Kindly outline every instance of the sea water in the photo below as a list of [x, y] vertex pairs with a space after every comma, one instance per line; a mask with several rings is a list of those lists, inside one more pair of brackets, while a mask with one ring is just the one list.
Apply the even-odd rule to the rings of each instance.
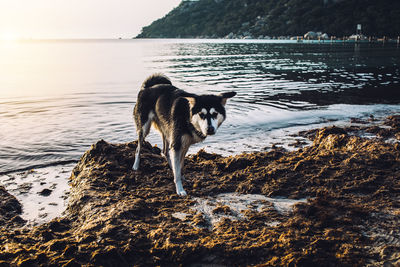
[[[198, 94], [235, 91], [239, 94], [227, 102], [227, 118], [215, 136], [208, 137], [205, 142], [192, 146], [189, 153], [195, 153], [201, 148], [224, 155], [255, 151], [266, 150], [275, 143], [287, 147], [293, 140], [292, 134], [301, 130], [315, 128], [327, 125], [348, 123], [351, 117], [381, 117], [400, 112], [400, 49], [394, 44], [345, 43], [306, 44], [293, 41], [219, 40], [144, 40], [54, 40], [7, 42], [0, 42], [0, 184], [10, 183], [10, 177], [20, 172], [34, 170], [40, 173], [43, 168], [62, 169], [67, 179], [69, 175], [64, 167], [73, 165], [90, 146], [99, 139], [114, 143], [121, 143], [135, 140], [136, 136], [132, 113], [141, 84], [148, 75], [157, 72], [167, 75], [177, 87]], [[162, 142], [157, 133], [152, 132], [146, 140], [161, 146]], [[48, 176], [48, 184], [52, 183], [52, 176]], [[32, 187], [35, 194], [39, 188]], [[46, 169], [45, 173], [54, 173]]]

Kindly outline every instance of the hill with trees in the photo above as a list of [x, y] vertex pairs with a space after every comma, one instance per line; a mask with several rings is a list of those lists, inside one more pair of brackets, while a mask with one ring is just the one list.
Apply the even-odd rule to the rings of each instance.
[[186, 0], [162, 18], [155, 21], [150, 25], [143, 28], [137, 38], [204, 38], [211, 37], [216, 38], [245, 36], [255, 38], [266, 36], [297, 36], [302, 35], [309, 31], [319, 31], [328, 33], [328, 35], [337, 37], [348, 36], [356, 32], [356, 24], [362, 24], [362, 33], [368, 36], [382, 36], [397, 37], [400, 33], [400, 1], [394, 0], [270, 0]]

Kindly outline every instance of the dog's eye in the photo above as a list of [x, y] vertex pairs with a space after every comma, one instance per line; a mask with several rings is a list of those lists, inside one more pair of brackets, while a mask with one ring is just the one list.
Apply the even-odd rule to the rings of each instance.
[[211, 114], [212, 118], [215, 119], [217, 118], [218, 114], [219, 113], [215, 112]]
[[200, 118], [204, 120], [206, 117], [207, 116], [203, 113], [199, 113]]

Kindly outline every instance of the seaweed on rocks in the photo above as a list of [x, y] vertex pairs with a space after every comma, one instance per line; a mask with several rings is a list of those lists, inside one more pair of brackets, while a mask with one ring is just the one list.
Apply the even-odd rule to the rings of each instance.
[[[28, 229], [14, 225], [11, 231], [9, 226], [0, 225], [0, 265], [91, 266], [217, 265], [225, 266], [265, 265], [332, 266], [395, 265], [400, 263], [400, 197], [400, 146], [398, 142], [386, 142], [378, 138], [370, 139], [353, 136], [346, 128], [330, 127], [314, 131], [308, 135], [313, 141], [312, 145], [290, 152], [274, 149], [270, 151], [226, 157], [201, 151], [186, 158], [184, 185], [189, 197], [180, 197], [175, 194], [172, 172], [158, 149], [147, 143], [143, 150], [140, 171], [132, 171], [136, 142], [124, 144], [111, 144], [102, 140], [93, 145], [81, 158], [70, 176], [71, 192], [66, 214], [47, 223]], [[279, 199], [308, 199], [295, 205], [291, 212], [278, 212], [273, 205], [262, 200], [247, 205], [244, 210], [235, 210], [220, 198], [229, 193], [258, 195]], [[209, 213], [220, 217], [212, 223], [198, 207], [202, 199], [216, 203]], [[393, 136], [399, 135], [400, 120], [396, 117], [389, 117], [385, 123]], [[7, 210], [11, 216], [18, 213], [18, 205], [12, 201], [11, 209]]]
[[18, 200], [13, 196], [8, 193], [3, 186], [0, 186], [0, 225], [5, 228], [22, 226], [24, 224], [24, 220], [19, 216], [22, 212], [22, 207]]

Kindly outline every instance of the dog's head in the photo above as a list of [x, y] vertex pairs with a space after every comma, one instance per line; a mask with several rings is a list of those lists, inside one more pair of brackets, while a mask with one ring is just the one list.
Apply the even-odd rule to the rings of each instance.
[[219, 127], [226, 118], [225, 105], [228, 99], [236, 95], [236, 92], [228, 92], [217, 95], [202, 95], [191, 97], [187, 97], [191, 108], [191, 121], [195, 128], [199, 131], [205, 136], [210, 135], [214, 135]]

